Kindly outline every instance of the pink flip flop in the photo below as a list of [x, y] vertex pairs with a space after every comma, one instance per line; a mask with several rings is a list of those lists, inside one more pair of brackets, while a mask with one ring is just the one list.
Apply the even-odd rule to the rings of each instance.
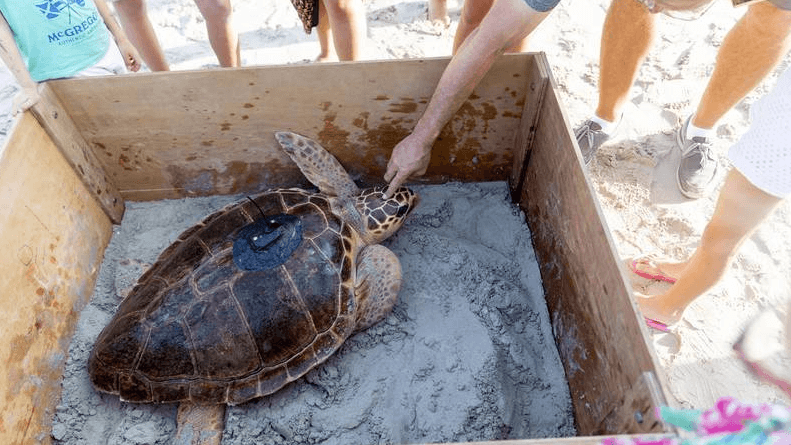
[[758, 318], [757, 316], [748, 326], [733, 345], [732, 347], [737, 356], [745, 365], [750, 373], [757, 378], [775, 385], [791, 397], [791, 382], [779, 377], [771, 370], [766, 365], [765, 360], [751, 358], [745, 348], [746, 339], [749, 334], [751, 325], [755, 323]]
[[[633, 259], [630, 263], [630, 271], [643, 278], [671, 283], [671, 284], [676, 282], [676, 278], [672, 277], [661, 272], [661, 271], [655, 264], [653, 260], [648, 257], [641, 257]], [[659, 271], [658, 273], [651, 272], [644, 270], [645, 266], [651, 269]]]
[[652, 319], [648, 317], [644, 316], [645, 323], [651, 328], [663, 332], [670, 333], [671, 329], [668, 325], [662, 322]]
[[778, 387], [788, 395], [791, 396], [791, 383], [777, 377], [771, 372], [765, 369], [762, 365], [760, 361], [754, 361], [748, 358], [742, 348], [741, 344], [743, 339], [740, 338], [733, 346], [734, 351], [738, 357], [745, 365], [752, 375], [759, 379], [770, 383]]
[[659, 331], [665, 334], [669, 334], [675, 341], [675, 348], [676, 352], [681, 348], [682, 340], [680, 335], [674, 327], [676, 325], [668, 325], [662, 322], [643, 316], [645, 322], [648, 327], [655, 330]]

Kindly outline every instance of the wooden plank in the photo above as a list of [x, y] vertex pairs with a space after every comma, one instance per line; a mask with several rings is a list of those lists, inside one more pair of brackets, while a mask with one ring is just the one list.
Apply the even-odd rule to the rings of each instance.
[[625, 435], [609, 436], [605, 437], [599, 436], [560, 438], [533, 439], [523, 440], [501, 440], [485, 442], [469, 442], [463, 444], [465, 445], [601, 445], [603, 440], [607, 438], [611, 438], [624, 441], [638, 439], [648, 442], [651, 441], [658, 443], [663, 439], [669, 439], [675, 437], [667, 434], [652, 434], [648, 435]]
[[101, 205], [108, 216], [115, 223], [120, 223], [124, 212], [124, 202], [117, 188], [108, 178], [101, 164], [92, 150], [85, 141], [60, 100], [55, 94], [49, 84], [45, 83], [41, 90], [42, 99], [32, 107], [31, 111], [41, 124], [72, 167], [81, 177], [86, 187]]
[[[554, 81], [550, 78], [535, 134], [522, 189], [518, 193], [520, 205], [524, 211], [533, 236], [555, 337], [565, 367], [575, 409], [578, 431], [582, 435], [637, 433], [656, 430], [657, 426], [649, 422], [638, 424], [631, 422], [634, 412], [621, 408], [636, 394], [628, 392], [644, 372], [658, 372], [657, 360], [648, 346], [646, 329], [631, 298], [618, 256], [585, 169], [566, 117], [555, 90]], [[617, 431], [624, 424], [633, 430]]]
[[660, 406], [668, 406], [656, 376], [653, 372], [644, 372], [634, 384], [626, 390], [622, 404], [605, 419], [605, 423], [611, 423], [606, 429], [617, 431], [660, 431], [664, 429], [669, 431], [670, 427], [664, 427], [654, 408]]
[[515, 137], [514, 150], [514, 158], [509, 180], [510, 191], [514, 201], [518, 201], [518, 190], [521, 190], [528, 161], [540, 115], [540, 110], [543, 102], [551, 71], [545, 53], [538, 53], [532, 60], [527, 78], [527, 93], [524, 108], [521, 115], [521, 123]]
[[3, 315], [0, 333], [0, 400], [0, 444], [49, 443], [52, 418], [61, 392], [61, 379], [68, 347], [79, 312], [91, 296], [104, 249], [111, 236], [112, 224], [101, 207], [31, 113], [23, 113], [0, 154], [0, 291], [0, 311]]
[[[359, 183], [380, 184], [394, 144], [410, 133], [426, 105], [449, 59], [437, 59], [258, 67], [230, 70], [158, 73], [50, 82], [89, 145], [94, 148], [110, 177], [126, 199], [144, 200], [196, 195], [250, 193], [274, 186], [304, 184], [304, 178], [276, 144], [272, 132], [286, 128], [317, 140], [337, 156]], [[534, 55], [520, 54], [501, 57], [441, 134], [434, 147], [431, 165], [422, 181], [436, 183], [451, 180], [485, 181], [506, 179], [512, 167], [514, 137], [520, 122], [528, 84], [525, 77]]]

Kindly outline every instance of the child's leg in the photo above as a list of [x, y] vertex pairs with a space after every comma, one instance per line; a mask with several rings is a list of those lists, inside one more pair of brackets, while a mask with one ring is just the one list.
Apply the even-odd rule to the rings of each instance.
[[120, 21], [127, 35], [132, 43], [137, 49], [148, 67], [152, 71], [168, 71], [169, 67], [163, 51], [158, 40], [147, 14], [145, 0], [115, 0], [114, 5]]
[[366, 26], [365, 7], [361, 0], [323, 0], [328, 16], [333, 38], [335, 50], [339, 59], [344, 61], [361, 60], [366, 37]]
[[450, 25], [450, 19], [448, 15], [447, 8], [447, 0], [429, 0], [428, 13], [429, 11], [429, 20], [436, 23], [440, 23], [446, 26]]
[[232, 8], [229, 0], [194, 0], [206, 22], [209, 41], [222, 67], [236, 67], [240, 66], [240, 48], [238, 36], [233, 25]]
[[720, 193], [714, 213], [701, 238], [700, 244], [673, 286], [664, 294], [648, 298], [639, 298], [638, 303], [644, 315], [655, 320], [671, 325], [680, 319], [686, 307], [719, 281], [742, 243], [771, 212], [781, 202], [781, 198], [768, 194], [754, 185], [736, 169], [732, 169], [727, 177]]
[[[469, 35], [478, 27], [483, 19], [490, 10], [494, 0], [465, 0], [462, 8], [461, 15], [454, 39], [452, 54], [455, 54]], [[518, 43], [508, 48], [506, 52], [512, 53], [528, 51], [528, 35]]]
[[316, 28], [320, 46], [320, 53], [316, 60], [319, 62], [332, 61], [338, 61], [338, 57], [335, 50], [332, 31], [327, 13], [327, 8], [323, 0], [318, 0], [317, 2], [319, 9], [319, 20]]

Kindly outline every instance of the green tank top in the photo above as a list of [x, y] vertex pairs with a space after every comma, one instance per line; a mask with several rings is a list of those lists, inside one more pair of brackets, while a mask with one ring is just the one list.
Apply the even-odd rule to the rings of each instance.
[[69, 77], [97, 63], [106, 54], [110, 43], [110, 34], [92, 0], [0, 0], [0, 9], [9, 24], [32, 78], [37, 81]]

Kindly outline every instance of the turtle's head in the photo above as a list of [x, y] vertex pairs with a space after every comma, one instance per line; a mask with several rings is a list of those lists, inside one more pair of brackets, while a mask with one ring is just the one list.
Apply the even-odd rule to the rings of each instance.
[[376, 187], [363, 190], [356, 199], [355, 205], [362, 218], [364, 237], [371, 243], [377, 243], [389, 237], [402, 226], [407, 216], [415, 207], [419, 201], [418, 195], [406, 187], [401, 187], [389, 198], [385, 198], [386, 187]]

